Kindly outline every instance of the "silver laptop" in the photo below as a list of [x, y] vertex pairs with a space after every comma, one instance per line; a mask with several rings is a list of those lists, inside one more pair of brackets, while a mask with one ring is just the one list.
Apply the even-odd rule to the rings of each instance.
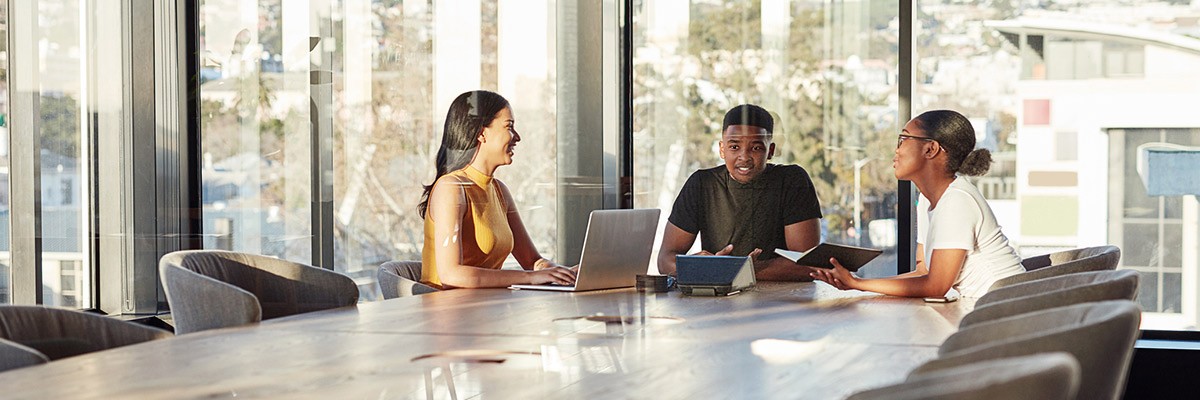
[[590, 215], [576, 281], [574, 286], [556, 285], [511, 285], [510, 289], [523, 289], [564, 291], [573, 292], [614, 288], [631, 287], [635, 285], [636, 275], [647, 273], [660, 213], [660, 209], [617, 209], [615, 210], [594, 210]]

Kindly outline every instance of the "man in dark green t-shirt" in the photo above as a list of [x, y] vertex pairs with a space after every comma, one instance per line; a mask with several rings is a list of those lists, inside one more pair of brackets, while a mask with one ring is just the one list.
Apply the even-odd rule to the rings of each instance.
[[798, 265], [774, 252], [777, 248], [798, 251], [806, 251], [817, 245], [820, 239], [819, 220], [822, 216], [813, 184], [807, 172], [799, 166], [767, 164], [776, 149], [772, 143], [773, 119], [765, 109], [755, 105], [743, 104], [733, 108], [725, 115], [719, 149], [725, 165], [697, 171], [691, 175], [679, 193], [665, 229], [657, 262], [660, 274], [675, 274], [675, 256], [686, 252], [700, 235], [702, 255], [752, 255], [755, 259], [756, 279], [761, 280], [811, 281], [810, 268]]

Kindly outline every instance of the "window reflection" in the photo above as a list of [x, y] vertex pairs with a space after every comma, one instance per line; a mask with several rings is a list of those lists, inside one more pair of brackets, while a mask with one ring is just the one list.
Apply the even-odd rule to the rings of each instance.
[[634, 142], [635, 206], [663, 209], [661, 225], [665, 223], [679, 190], [692, 171], [721, 164], [716, 151], [723, 115], [730, 107], [742, 103], [755, 103], [776, 114], [774, 141], [777, 148], [771, 163], [801, 165], [812, 178], [822, 205], [821, 238], [830, 242], [883, 248], [887, 251], [862, 272], [869, 276], [895, 274], [896, 184], [889, 161], [894, 151], [897, 122], [898, 8], [883, 2], [841, 1], [818, 3], [791, 0], [731, 1], [724, 2], [648, 0], [634, 3]]
[[[390, 2], [347, 0], [341, 2], [202, 0], [201, 5], [201, 113], [205, 247], [266, 254], [311, 264], [313, 232], [313, 200], [332, 201], [333, 268], [356, 279], [366, 300], [375, 297], [374, 276], [378, 265], [391, 260], [420, 260], [424, 225], [416, 210], [423, 185], [432, 183], [434, 157], [449, 100], [463, 91], [478, 89], [497, 91], [510, 100], [525, 138], [515, 164], [497, 174], [511, 190], [534, 243], [544, 256], [553, 258], [556, 241], [556, 172], [555, 1], [453, 0]], [[330, 186], [331, 200], [314, 191], [310, 172], [326, 168], [311, 162], [314, 145], [319, 156], [331, 160], [330, 171], [317, 184]]]
[[89, 145], [95, 140], [121, 134], [122, 65], [124, 50], [121, 42], [103, 39], [120, 35], [121, 24], [110, 23], [119, 19], [120, 5], [61, 0], [49, 0], [20, 6], [36, 7], [35, 54], [17, 56], [37, 57], [37, 86], [17, 89], [37, 92], [36, 124], [40, 135], [39, 158], [41, 249], [43, 304], [86, 309], [93, 306], [93, 220], [95, 172], [93, 167], [101, 157], [119, 157], [119, 155], [97, 155]]
[[[12, 302], [11, 287], [12, 272], [11, 263], [11, 242], [8, 238], [11, 232], [9, 227], [10, 209], [9, 183], [10, 179], [9, 130], [10, 113], [9, 106], [9, 75], [8, 71], [9, 49], [7, 40], [0, 40], [0, 170], [0, 215], [0, 230], [4, 230], [4, 238], [0, 239], [0, 304], [7, 304]], [[7, 2], [0, 2], [0, 33], [5, 38], [9, 36]]]
[[960, 2], [918, 1], [915, 109], [954, 108], [973, 118], [981, 145], [990, 148], [997, 163], [980, 181], [1000, 181], [1008, 192], [984, 192], [1008, 236], [1024, 257], [1070, 248], [1112, 244], [1122, 248], [1121, 268], [1137, 270], [1141, 277], [1138, 302], [1144, 310], [1143, 329], [1196, 329], [1197, 309], [1195, 288], [1200, 276], [1200, 244], [1193, 234], [1199, 225], [1195, 196], [1149, 194], [1137, 166], [1138, 146], [1150, 142], [1196, 147], [1200, 121], [1190, 105], [1200, 102], [1200, 42], [1188, 5], [1166, 3], [1144, 4], [1110, 0], [1081, 4]]
[[263, 1], [206, 0], [199, 3], [201, 63], [200, 116], [202, 163], [202, 194], [205, 240], [205, 247], [268, 255], [311, 264], [312, 207], [310, 116], [310, 58], [308, 48], [310, 32], [308, 8], [299, 2]]

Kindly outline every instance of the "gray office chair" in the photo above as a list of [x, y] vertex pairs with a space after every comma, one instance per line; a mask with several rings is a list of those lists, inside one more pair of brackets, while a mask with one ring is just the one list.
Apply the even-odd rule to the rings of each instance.
[[1080, 367], [1076, 360], [1067, 353], [1055, 352], [984, 361], [923, 374], [911, 375], [905, 382], [890, 386], [864, 391], [851, 395], [847, 400], [914, 400], [918, 399], [1027, 400], [1067, 400], [1074, 399], [1080, 383]]
[[960, 329], [984, 322], [1036, 311], [1076, 304], [1110, 300], [1136, 300], [1140, 275], [1134, 271], [1126, 270], [1100, 271], [1079, 273], [1037, 280], [1009, 286], [987, 293], [976, 302], [975, 309], [966, 315], [960, 322]]
[[47, 357], [34, 349], [11, 341], [0, 339], [0, 372], [42, 364], [49, 361]]
[[1117, 266], [1120, 259], [1120, 249], [1115, 246], [1109, 245], [1068, 250], [1024, 259], [1022, 263], [1027, 272], [1004, 278], [997, 281], [990, 287], [989, 291], [996, 290], [1000, 288], [1034, 280], [1074, 273], [1105, 270], [1114, 270]]
[[160, 276], [175, 324], [177, 334], [256, 323], [262, 320], [309, 312], [355, 305], [358, 300], [358, 290], [353, 280], [341, 274], [320, 268], [265, 256], [214, 250], [192, 250], [169, 253], [160, 260]]
[[420, 261], [390, 261], [380, 265], [376, 275], [383, 297], [387, 299], [425, 294], [438, 291], [437, 289], [419, 282], [422, 271], [422, 265]]
[[914, 376], [989, 360], [1058, 351], [1069, 352], [1081, 365], [1081, 379], [1077, 399], [1118, 399], [1122, 394], [1131, 360], [1134, 343], [1139, 333], [1140, 311], [1136, 303], [1124, 300], [1080, 304], [1057, 308], [981, 323], [959, 331], [949, 337], [939, 348], [939, 358], [928, 362], [913, 371]]
[[5, 305], [0, 307], [0, 343], [0, 370], [22, 367], [98, 351], [170, 337], [170, 332], [159, 329], [119, 320], [100, 315], [73, 310], [53, 307]]

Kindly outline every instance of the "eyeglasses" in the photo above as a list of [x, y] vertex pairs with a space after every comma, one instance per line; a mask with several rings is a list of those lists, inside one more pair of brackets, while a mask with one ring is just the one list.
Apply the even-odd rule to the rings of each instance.
[[920, 140], [927, 141], [937, 142], [937, 140], [932, 138], [905, 134], [898, 134], [897, 147], [898, 149], [906, 139], [916, 139]]

